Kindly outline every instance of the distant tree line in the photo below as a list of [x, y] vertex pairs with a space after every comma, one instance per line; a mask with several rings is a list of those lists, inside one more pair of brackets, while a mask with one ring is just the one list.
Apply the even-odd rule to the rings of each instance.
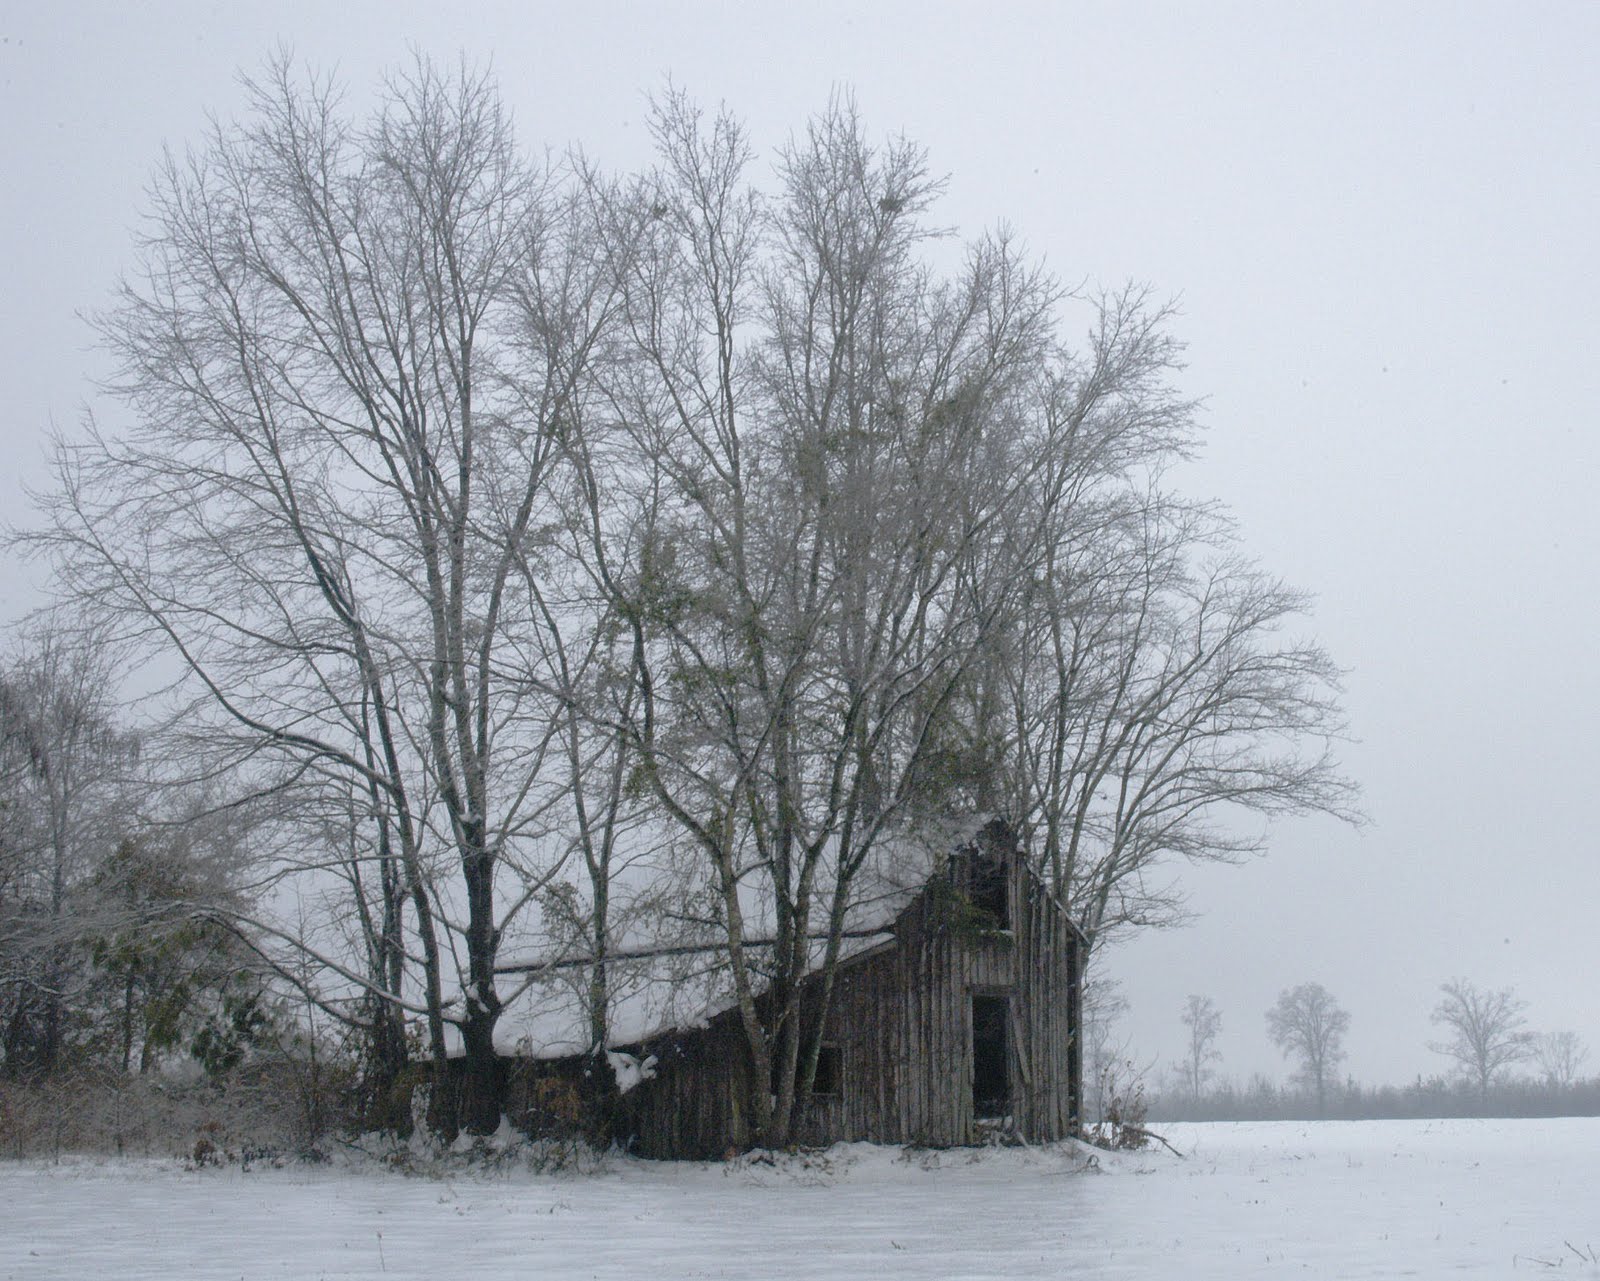
[[[1265, 1016], [1269, 1037], [1297, 1067], [1286, 1086], [1258, 1074], [1243, 1086], [1217, 1072], [1222, 1014], [1210, 997], [1190, 995], [1181, 1012], [1187, 1047], [1162, 1084], [1148, 1090], [1151, 1118], [1174, 1120], [1369, 1119], [1441, 1116], [1544, 1116], [1600, 1114], [1600, 1078], [1582, 1075], [1590, 1055], [1581, 1037], [1569, 1030], [1537, 1035], [1526, 1026], [1526, 1003], [1510, 989], [1483, 989], [1459, 977], [1442, 984], [1431, 1022], [1444, 1034], [1427, 1047], [1453, 1061], [1454, 1074], [1419, 1076], [1408, 1086], [1365, 1086], [1340, 1073], [1351, 1017], [1321, 984], [1310, 982], [1285, 990]], [[1113, 1041], [1111, 1026], [1126, 1005], [1101, 1003], [1089, 1007], [1101, 1023], [1090, 1040], [1091, 1047]], [[1124, 1078], [1137, 1072], [1123, 1048]], [[1102, 1068], [1116, 1056], [1101, 1055]]]
[[1314, 1093], [1257, 1075], [1244, 1083], [1222, 1079], [1198, 1101], [1186, 1098], [1181, 1092], [1165, 1091], [1151, 1094], [1148, 1113], [1153, 1120], [1209, 1121], [1411, 1119], [1462, 1117], [1544, 1117], [1600, 1115], [1600, 1076], [1583, 1078], [1562, 1086], [1533, 1076], [1513, 1077], [1495, 1083], [1485, 1095], [1475, 1083], [1457, 1076], [1430, 1075], [1404, 1085], [1365, 1085], [1347, 1078], [1328, 1089], [1320, 1109]]

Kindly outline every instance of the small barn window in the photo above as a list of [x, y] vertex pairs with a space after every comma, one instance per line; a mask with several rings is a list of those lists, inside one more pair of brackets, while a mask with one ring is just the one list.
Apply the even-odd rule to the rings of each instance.
[[974, 994], [971, 999], [973, 1115], [980, 1119], [1003, 1117], [1009, 1109], [1010, 1097], [1008, 1038], [1010, 1019], [1008, 998], [1001, 995]]
[[1005, 864], [999, 859], [978, 855], [971, 863], [969, 898], [972, 907], [989, 928], [1006, 931], [1011, 928], [1009, 908], [1008, 881]]

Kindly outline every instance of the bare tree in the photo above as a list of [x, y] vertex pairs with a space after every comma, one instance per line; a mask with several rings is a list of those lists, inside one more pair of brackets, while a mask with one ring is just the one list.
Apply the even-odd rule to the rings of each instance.
[[1187, 1045], [1182, 1067], [1185, 1090], [1193, 1101], [1198, 1102], [1214, 1072], [1211, 1065], [1221, 1060], [1221, 1053], [1215, 1049], [1215, 1042], [1221, 1031], [1223, 1017], [1211, 998], [1192, 994], [1187, 998], [1181, 1021], [1187, 1030]]
[[[518, 298], [557, 287], [581, 295], [599, 271], [567, 236], [553, 176], [524, 164], [493, 85], [465, 69], [446, 74], [423, 62], [391, 80], [371, 120], [350, 121], [332, 83], [299, 80], [284, 59], [249, 86], [251, 110], [243, 125], [216, 127], [201, 153], [168, 159], [157, 177], [141, 268], [99, 327], [122, 367], [114, 390], [134, 416], [130, 429], [62, 446], [48, 544], [67, 592], [182, 669], [171, 724], [208, 768], [266, 793], [292, 785], [332, 791], [325, 810], [356, 814], [356, 853], [283, 844], [282, 874], [357, 866], [382, 884], [379, 913], [394, 917], [403, 887], [410, 943], [398, 952], [392, 920], [381, 928], [385, 976], [315, 951], [335, 986], [425, 1016], [434, 1061], [443, 1067], [450, 1025], [465, 1051], [463, 1119], [475, 1131], [498, 1124], [494, 1032], [503, 1004], [494, 976], [497, 948], [568, 849], [553, 813], [565, 791], [547, 785], [552, 715], [532, 636], [542, 625], [521, 576], [537, 558], [559, 422], [590, 335], [543, 332], [535, 365]], [[574, 305], [565, 314], [596, 324], [596, 314]], [[277, 936], [302, 947], [296, 926]]]
[[1351, 1018], [1320, 983], [1310, 982], [1282, 992], [1274, 1006], [1265, 1014], [1269, 1036], [1285, 1056], [1299, 1059], [1298, 1079], [1315, 1094], [1319, 1113], [1325, 1111], [1327, 1089], [1345, 1055], [1343, 1043]]
[[1477, 1085], [1481, 1103], [1486, 1103], [1489, 1088], [1509, 1067], [1534, 1055], [1536, 1039], [1525, 1025], [1526, 1002], [1516, 997], [1513, 989], [1480, 989], [1464, 979], [1454, 979], [1440, 986], [1442, 997], [1430, 1019], [1445, 1030], [1448, 1039], [1429, 1043], [1429, 1048], [1454, 1060], [1467, 1078]]
[[[901, 139], [875, 149], [848, 103], [834, 103], [780, 158], [778, 194], [767, 199], [745, 182], [749, 148], [730, 116], [707, 122], [683, 96], [668, 95], [653, 116], [661, 166], [620, 201], [612, 225], [638, 238], [624, 263], [622, 317], [632, 350], [610, 378], [616, 424], [608, 476], [590, 490], [629, 493], [621, 526], [595, 506], [588, 561], [635, 640], [635, 749], [658, 804], [705, 857], [715, 897], [707, 924], [720, 931], [753, 1060], [753, 1130], [766, 1141], [783, 1142], [813, 1073], [822, 1025], [800, 1021], [800, 980], [819, 964], [824, 1011], [857, 876], [888, 832], [942, 789], [935, 750], [953, 693], [996, 632], [1018, 575], [1020, 497], [1063, 446], [1063, 423], [1051, 411], [1053, 285], [1001, 238], [979, 241], [950, 281], [935, 279], [914, 251], [931, 234], [924, 216], [937, 190], [920, 150]], [[776, 942], [761, 967], [771, 996], [763, 1015], [748, 942], [770, 933]]]
[[[942, 281], [919, 259], [936, 190], [920, 150], [902, 141], [871, 147], [849, 103], [836, 103], [784, 152], [773, 196], [748, 185], [749, 145], [730, 115], [706, 120], [683, 95], [669, 94], [655, 108], [659, 168], [625, 190], [590, 182], [618, 280], [620, 336], [597, 367], [602, 394], [576, 403], [586, 425], [568, 434], [588, 498], [580, 555], [600, 597], [633, 641], [635, 704], [623, 718], [653, 800], [705, 859], [712, 898], [701, 924], [721, 937], [755, 1066], [754, 1131], [780, 1143], [806, 1094], [822, 1025], [800, 1021], [799, 981], [816, 968], [825, 1004], [858, 873], [894, 826], [938, 810], [1004, 809], [1026, 820], [1038, 854], [1091, 936], [1168, 917], [1151, 870], [1163, 856], [1236, 857], [1255, 846], [1205, 822], [1226, 801], [1268, 814], [1318, 808], [1351, 815], [1351, 792], [1325, 748], [1339, 728], [1332, 667], [1318, 648], [1278, 643], [1275, 631], [1304, 601], [1229, 553], [1203, 560], [1200, 545], [1226, 551], [1223, 522], [1148, 487], [1192, 433], [1192, 407], [1168, 388], [1177, 358], [1164, 311], [1137, 289], [1089, 300], [1094, 322], [1082, 355], [1059, 339], [1063, 292], [1000, 236], [977, 241], [959, 272]], [[747, 943], [771, 934], [775, 952], [747, 956]]]
[[[1340, 774], [1328, 744], [1342, 734], [1336, 669], [1320, 647], [1282, 635], [1308, 600], [1239, 556], [1220, 515], [1131, 480], [1078, 500], [1050, 519], [1045, 558], [999, 671], [1003, 691], [990, 702], [1009, 711], [990, 733], [1006, 763], [1007, 806], [1024, 818], [1033, 854], [1095, 945], [1121, 930], [1182, 920], [1182, 896], [1159, 870], [1165, 860], [1234, 861], [1260, 849], [1260, 838], [1219, 817], [1225, 809], [1274, 814], [1320, 811], [1357, 821], [1354, 786]], [[1113, 424], [1147, 421], [1128, 448], [1145, 450], [1143, 466], [1157, 468], [1180, 445], [1189, 409], [1147, 385], [1176, 360], [1169, 342], [1123, 298], [1097, 339]]]
[[1578, 1080], [1578, 1075], [1588, 1058], [1588, 1050], [1579, 1036], [1570, 1029], [1539, 1035], [1533, 1045], [1533, 1055], [1548, 1084], [1557, 1089], [1569, 1088]]

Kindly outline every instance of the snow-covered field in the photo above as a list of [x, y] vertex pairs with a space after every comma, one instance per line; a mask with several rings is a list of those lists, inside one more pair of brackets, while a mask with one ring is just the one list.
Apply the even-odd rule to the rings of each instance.
[[469, 1278], [847, 1277], [869, 1279], [967, 1277], [1497, 1277], [1521, 1272], [1599, 1277], [1600, 1219], [1600, 1119], [1175, 1125], [1166, 1132], [1186, 1159], [1159, 1152], [1110, 1157], [1075, 1148], [910, 1154], [855, 1145], [810, 1160], [673, 1166], [614, 1159], [583, 1176], [503, 1172], [410, 1177], [366, 1167], [183, 1170], [177, 1162], [0, 1163], [0, 1278]]

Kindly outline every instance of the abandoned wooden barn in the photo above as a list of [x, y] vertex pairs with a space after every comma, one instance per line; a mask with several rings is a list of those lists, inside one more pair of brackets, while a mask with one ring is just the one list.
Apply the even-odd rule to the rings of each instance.
[[[1044, 883], [1030, 870], [1008, 825], [992, 820], [935, 863], [921, 885], [876, 932], [854, 940], [862, 949], [840, 962], [825, 1024], [813, 1098], [795, 1137], [807, 1145], [857, 1140], [942, 1146], [962, 1145], [1002, 1130], [1038, 1143], [1075, 1133], [1082, 1095], [1079, 990], [1083, 937]], [[654, 1075], [626, 1093], [623, 1122], [636, 1152], [653, 1157], [712, 1157], [747, 1144], [751, 1061], [735, 1008], [712, 1013], [701, 1026], [669, 1029], [615, 1048], [654, 1062]]]

